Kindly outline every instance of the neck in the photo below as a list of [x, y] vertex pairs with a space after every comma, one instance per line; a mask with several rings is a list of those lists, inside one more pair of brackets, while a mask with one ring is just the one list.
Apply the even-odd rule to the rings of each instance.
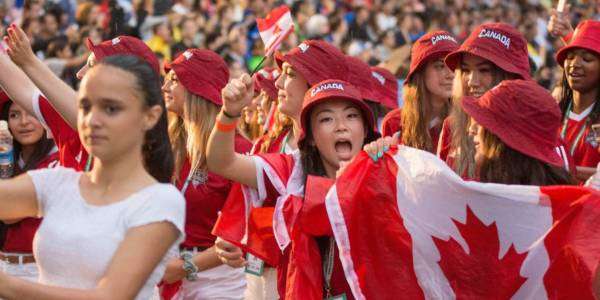
[[141, 151], [130, 151], [130, 152], [113, 159], [105, 160], [94, 158], [94, 164], [92, 169], [89, 173], [89, 179], [92, 183], [101, 187], [107, 191], [116, 186], [124, 185], [123, 183], [135, 184], [136, 179], [146, 180], [150, 176], [145, 169], [143, 165], [143, 159]]
[[293, 117], [292, 120], [292, 126], [291, 135], [289, 139], [288, 137], [288, 145], [294, 149], [298, 149], [298, 139], [302, 131], [300, 123], [300, 117]]
[[431, 100], [431, 110], [430, 119], [432, 119], [440, 116], [447, 102], [447, 99], [440, 97], [436, 96], [432, 96]]
[[323, 165], [325, 169], [325, 171], [327, 178], [334, 179], [336, 178], [337, 169], [329, 164], [323, 161]]
[[20, 155], [23, 160], [23, 161], [27, 162], [31, 157], [35, 149], [35, 145], [28, 145], [26, 146], [22, 146]]
[[589, 108], [596, 101], [598, 94], [598, 90], [596, 89], [592, 89], [594, 90], [588, 92], [582, 93], [577, 91], [573, 91], [573, 101], [572, 110], [573, 112], [578, 114], [582, 113], [585, 109]]

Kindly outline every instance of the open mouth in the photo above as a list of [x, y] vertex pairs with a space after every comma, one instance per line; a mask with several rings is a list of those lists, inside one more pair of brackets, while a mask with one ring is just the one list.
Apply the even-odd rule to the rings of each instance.
[[352, 143], [348, 140], [344, 139], [340, 139], [335, 142], [335, 150], [338, 154], [346, 156], [347, 155], [351, 155], [352, 151]]

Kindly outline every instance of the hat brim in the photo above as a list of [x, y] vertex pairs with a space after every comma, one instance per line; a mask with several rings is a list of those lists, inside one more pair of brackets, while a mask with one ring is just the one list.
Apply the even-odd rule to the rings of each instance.
[[444, 57], [450, 53], [451, 53], [451, 51], [443, 50], [438, 50], [440, 51], [435, 51], [422, 58], [421, 59], [416, 65], [413, 69], [409, 70], [409, 71], [405, 79], [404, 84], [407, 84], [411, 79], [413, 74], [422, 69], [424, 65], [428, 63], [428, 62], [439, 58]]
[[474, 97], [463, 97], [461, 101], [464, 111], [470, 116], [479, 124], [495, 135], [507, 145], [512, 148], [526, 155], [559, 167], [563, 167], [564, 163], [562, 159], [554, 148], [559, 145], [541, 147], [533, 143], [530, 138], [524, 136], [517, 130], [506, 130], [506, 126], [504, 121], [497, 118], [495, 113], [486, 107], [481, 106], [478, 98]]
[[480, 48], [478, 47], [471, 47], [466, 49], [459, 49], [448, 54], [444, 60], [449, 69], [455, 71], [461, 59], [464, 54], [469, 54], [474, 55], [487, 60], [498, 67], [506, 72], [511, 73], [517, 75], [522, 79], [526, 80], [531, 79], [531, 75], [528, 73], [524, 73], [513, 65], [506, 57], [499, 56], [496, 54]]
[[99, 46], [93, 44], [92, 40], [88, 37], [85, 42], [87, 48], [94, 54], [96, 61], [98, 61], [102, 59], [102, 58], [106, 56], [104, 52], [101, 47], [97, 47]]
[[576, 49], [584, 49], [590, 51], [594, 53], [598, 56], [600, 57], [600, 53], [598, 49], [595, 49], [591, 47], [587, 44], [582, 43], [582, 42], [583, 41], [579, 40], [572, 44], [564, 47], [559, 50], [556, 55], [555, 58], [557, 62], [560, 66], [564, 68], [564, 62], [569, 51]]

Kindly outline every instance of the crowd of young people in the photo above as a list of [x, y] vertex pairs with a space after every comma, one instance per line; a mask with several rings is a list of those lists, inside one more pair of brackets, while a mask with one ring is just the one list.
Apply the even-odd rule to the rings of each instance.
[[[141, 40], [123, 35], [97, 44], [87, 42], [91, 55], [76, 76], [82, 81], [78, 92], [63, 82], [33, 53], [25, 31], [12, 24], [4, 40], [8, 48], [0, 56], [0, 85], [5, 92], [0, 103], [0, 118], [7, 120], [15, 141], [16, 177], [0, 181], [0, 218], [8, 227], [1, 254], [5, 272], [0, 272], [0, 298], [13, 299], [282, 299], [308, 292], [307, 298], [355, 297], [344, 270], [323, 202], [326, 191], [319, 183], [335, 181], [359, 152], [365, 150], [375, 162], [397, 144], [434, 153], [465, 180], [516, 185], [598, 185], [599, 148], [593, 125], [599, 122], [600, 72], [600, 22], [587, 20], [563, 37], [567, 44], [556, 53], [556, 61], [563, 69], [563, 81], [554, 94], [531, 80], [530, 57], [524, 35], [506, 23], [490, 23], [477, 25], [461, 45], [449, 31], [433, 31], [422, 36], [412, 45], [409, 73], [401, 88], [391, 74], [349, 56], [324, 40], [305, 40], [289, 52], [275, 54], [276, 67], [231, 78], [226, 62], [215, 52], [203, 49], [187, 49], [161, 70], [157, 58]], [[309, 273], [303, 266], [314, 263], [323, 266], [321, 272]], [[403, 89], [403, 107], [397, 108], [397, 89]], [[550, 26], [560, 26], [556, 15]]]

